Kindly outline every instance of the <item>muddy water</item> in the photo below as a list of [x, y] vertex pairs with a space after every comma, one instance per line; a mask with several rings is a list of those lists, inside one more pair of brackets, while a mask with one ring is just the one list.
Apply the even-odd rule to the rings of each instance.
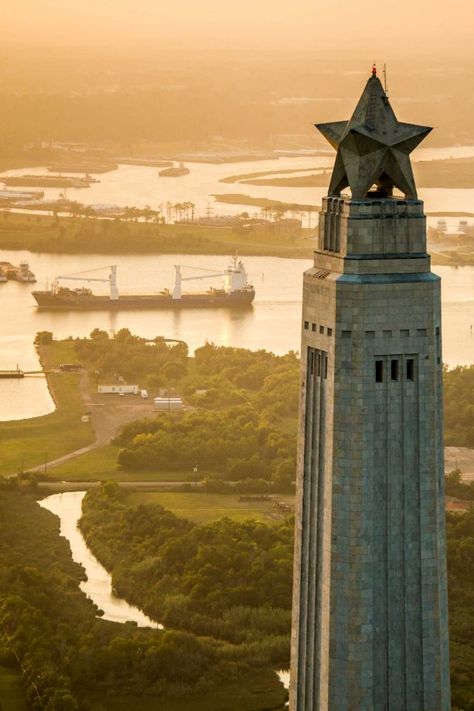
[[[173, 285], [174, 263], [221, 270], [226, 267], [228, 259], [222, 256], [186, 255], [50, 255], [25, 252], [2, 252], [3, 258], [17, 263], [22, 257], [29, 261], [38, 278], [38, 285], [19, 284], [15, 282], [0, 285], [0, 304], [2, 311], [2, 327], [0, 335], [0, 369], [13, 369], [18, 364], [25, 370], [35, 370], [39, 366], [32, 339], [38, 330], [51, 330], [57, 338], [85, 337], [96, 327], [113, 332], [125, 327], [140, 336], [152, 338], [158, 335], [187, 341], [192, 351], [208, 340], [220, 345], [257, 349], [264, 348], [279, 354], [300, 348], [302, 274], [311, 264], [310, 260], [283, 259], [272, 257], [245, 257], [243, 261], [257, 292], [253, 308], [243, 311], [224, 309], [193, 309], [180, 311], [86, 312], [39, 312], [30, 293], [35, 287], [42, 288], [55, 276], [117, 263], [119, 288], [122, 293], [158, 291]], [[434, 271], [442, 276], [443, 329], [443, 361], [450, 366], [474, 363], [474, 267], [434, 267]], [[44, 378], [34, 377], [21, 380], [0, 380], [0, 420], [29, 418], [49, 412], [55, 409]], [[187, 281], [186, 289], [203, 289], [202, 281]], [[104, 284], [99, 283], [93, 287], [98, 294], [103, 290]], [[221, 280], [215, 278], [204, 286], [219, 285]], [[186, 270], [186, 276], [194, 274], [191, 270]]]
[[164, 628], [161, 625], [147, 617], [139, 608], [129, 605], [126, 601], [115, 596], [112, 590], [111, 576], [90, 551], [78, 526], [78, 522], [82, 514], [82, 502], [86, 492], [69, 492], [52, 495], [40, 501], [39, 505], [59, 517], [60, 521], [60, 535], [66, 538], [70, 545], [73, 559], [84, 567], [87, 577], [86, 581], [81, 582], [80, 586], [82, 590], [103, 612], [102, 619], [120, 623], [134, 622], [140, 627]]

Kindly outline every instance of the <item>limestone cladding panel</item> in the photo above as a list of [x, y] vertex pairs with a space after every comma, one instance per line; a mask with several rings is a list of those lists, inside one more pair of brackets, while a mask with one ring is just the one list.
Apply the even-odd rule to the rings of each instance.
[[[303, 288], [302, 371], [298, 462], [292, 656], [290, 711], [336, 711], [389, 708], [395, 711], [449, 711], [447, 615], [444, 537], [440, 283], [431, 273], [425, 242], [425, 223], [421, 200], [379, 201], [326, 198], [323, 202], [314, 267], [305, 273]], [[327, 355], [327, 376], [323, 382], [324, 398], [318, 402], [323, 409], [324, 436], [317, 441], [319, 464], [317, 475], [322, 496], [309, 511], [304, 499], [305, 481], [305, 429], [315, 414], [306, 412], [308, 394], [308, 348]], [[307, 580], [320, 565], [323, 578], [316, 599]], [[313, 558], [318, 550], [322, 561], [301, 560], [302, 541], [307, 539], [306, 556]], [[313, 530], [303, 532], [303, 510]], [[300, 633], [305, 635], [304, 653], [298, 655]], [[382, 364], [380, 383], [376, 378], [376, 360]]]
[[423, 203], [418, 200], [368, 200], [360, 201], [343, 198], [324, 198], [320, 219], [318, 235], [318, 252], [336, 252], [342, 255], [352, 255], [417, 253], [422, 254], [426, 252], [426, 222], [423, 212]]
[[[308, 329], [303, 328], [302, 337], [302, 372], [299, 443], [298, 448], [297, 501], [295, 549], [294, 598], [300, 600], [304, 589], [308, 582], [302, 574], [302, 570], [306, 570], [310, 562], [301, 560], [303, 533], [302, 528], [304, 503], [303, 494], [305, 489], [304, 474], [304, 457], [305, 423], [310, 415], [306, 412], [307, 364], [308, 347], [327, 354], [327, 374], [323, 374], [325, 391], [325, 403], [334, 402], [334, 358], [335, 294], [336, 285], [334, 279], [324, 280], [313, 279], [311, 275], [306, 275], [304, 281], [304, 300], [303, 323], [308, 322]], [[327, 688], [329, 649], [329, 626], [330, 557], [331, 553], [330, 518], [324, 517], [328, 523], [320, 533], [321, 539], [318, 545], [322, 558], [322, 583], [319, 595], [319, 607], [315, 614], [319, 621], [318, 648], [325, 651], [316, 658], [314, 654], [304, 655], [301, 661], [302, 668], [298, 668], [299, 660], [296, 652], [299, 642], [299, 630], [310, 624], [306, 619], [308, 612], [305, 603], [302, 610], [298, 605], [293, 607], [292, 644], [292, 677], [299, 678], [302, 691], [307, 701], [313, 693], [318, 695], [318, 707], [324, 708], [327, 703]], [[333, 437], [332, 408], [326, 406], [325, 435], [322, 445], [321, 459], [325, 462], [323, 501], [317, 508], [330, 512], [332, 491], [331, 484], [331, 464], [333, 460]], [[317, 686], [313, 691], [311, 687], [311, 680], [316, 674], [316, 665], [319, 678]], [[311, 526], [317, 527], [314, 511]], [[317, 328], [313, 332], [312, 328], [313, 323]]]
[[[449, 682], [447, 678], [446, 592], [444, 547], [438, 545], [443, 529], [442, 489], [441, 376], [439, 281], [371, 284], [337, 282], [332, 274], [322, 280], [315, 277], [319, 264], [305, 275], [303, 319], [302, 372], [306, 374], [306, 357], [308, 346], [328, 353], [328, 369], [326, 390], [327, 426], [324, 447], [325, 468], [324, 506], [326, 513], [322, 535], [323, 581], [320, 605], [319, 670], [318, 709], [383, 709], [384, 699], [390, 698], [391, 708], [403, 710], [407, 698], [420, 700], [415, 709], [434, 709], [443, 697], [442, 711], [448, 710]], [[303, 376], [301, 391], [302, 402], [298, 458], [298, 490], [294, 588], [296, 600], [300, 592], [300, 571], [305, 409], [305, 381]], [[391, 360], [399, 360], [399, 381], [374, 384], [375, 359], [383, 359], [387, 379]], [[298, 620], [301, 611], [294, 607], [292, 678], [300, 677], [295, 652], [298, 646]], [[415, 382], [405, 382], [407, 358], [416, 361]], [[317, 670], [305, 667], [306, 678]]]
[[[442, 479], [441, 390], [439, 281], [423, 283], [370, 285], [337, 283], [336, 296], [334, 435], [334, 457], [332, 471], [332, 550], [330, 610], [329, 708], [383, 708], [383, 699], [390, 698], [390, 708], [406, 709], [406, 699], [419, 699], [419, 709], [437, 708], [444, 697], [442, 709], [448, 709], [449, 681], [442, 676], [447, 667], [444, 557], [441, 516], [432, 516], [439, 508]], [[417, 361], [416, 381], [407, 382], [404, 370], [408, 356]], [[385, 368], [384, 383], [375, 384], [375, 359], [383, 360]], [[398, 362], [397, 380], [391, 380], [391, 360]], [[351, 332], [343, 339], [342, 331]]]

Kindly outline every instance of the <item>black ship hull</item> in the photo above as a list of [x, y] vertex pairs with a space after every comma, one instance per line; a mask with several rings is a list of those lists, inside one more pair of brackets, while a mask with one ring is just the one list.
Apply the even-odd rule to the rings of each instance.
[[191, 308], [246, 308], [250, 307], [255, 297], [255, 292], [252, 288], [240, 291], [236, 291], [229, 294], [220, 293], [185, 294], [179, 299], [173, 299], [171, 295], [167, 294], [133, 295], [122, 295], [117, 299], [113, 300], [108, 296], [90, 294], [86, 295], [54, 293], [50, 291], [33, 291], [32, 294], [40, 308], [46, 310], [114, 310], [174, 309]]

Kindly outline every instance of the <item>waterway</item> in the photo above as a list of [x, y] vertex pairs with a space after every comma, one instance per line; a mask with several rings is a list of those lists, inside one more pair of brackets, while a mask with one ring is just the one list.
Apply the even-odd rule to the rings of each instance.
[[[260, 212], [258, 208], [252, 208], [247, 205], [234, 205], [216, 202], [213, 196], [217, 194], [240, 193], [256, 197], [266, 197], [284, 201], [315, 205], [320, 198], [319, 191], [244, 185], [225, 183], [220, 181], [228, 176], [268, 171], [303, 170], [316, 167], [330, 167], [334, 158], [329, 154], [320, 158], [308, 156], [227, 164], [189, 163], [190, 174], [177, 178], [159, 177], [157, 168], [135, 165], [120, 165], [117, 170], [96, 176], [100, 182], [91, 184], [89, 188], [67, 188], [65, 197], [86, 204], [110, 204], [122, 207], [131, 206], [143, 208], [147, 205], [154, 209], [160, 209], [168, 219], [173, 219], [173, 212], [167, 214], [167, 203], [173, 204], [187, 202], [194, 203], [197, 216], [210, 212], [214, 215]], [[46, 166], [5, 171], [2, 175], [39, 175], [48, 173]], [[43, 188], [46, 199], [56, 199], [65, 194], [64, 188]], [[313, 224], [317, 219], [314, 213]], [[282, 177], [277, 175], [269, 177]]]
[[[289, 177], [283, 171], [294, 170], [296, 175], [313, 168], [331, 168], [334, 162], [334, 154], [330, 152], [318, 157], [281, 157], [277, 159], [226, 164], [189, 163], [190, 174], [177, 178], [159, 177], [157, 168], [132, 165], [120, 165], [117, 170], [97, 176], [100, 182], [83, 189], [44, 188], [45, 198], [56, 199], [65, 194], [67, 198], [87, 204], [105, 204], [121, 206], [150, 207], [159, 210], [173, 220], [173, 213], [167, 209], [167, 205], [192, 201], [196, 207], [196, 214], [203, 215], [210, 211], [214, 215], [237, 214], [246, 211], [252, 214], [259, 213], [259, 208], [215, 202], [214, 194], [238, 193], [257, 198], [266, 198], [304, 205], [320, 205], [322, 198], [327, 192], [326, 188], [296, 188], [280, 186], [260, 186], [236, 183], [222, 183], [222, 179], [232, 175], [243, 175], [257, 172], [276, 171], [271, 177]], [[429, 188], [419, 190], [420, 198], [424, 200], [426, 212], [474, 212], [474, 189]], [[442, 148], [420, 148], [414, 154], [415, 161], [474, 156], [474, 146], [451, 146]], [[0, 175], [46, 174], [48, 169], [44, 166], [6, 171]], [[317, 214], [304, 217], [304, 226], [312, 226], [317, 220]], [[457, 229], [459, 218], [447, 218], [449, 229]], [[438, 217], [428, 218], [428, 224], [435, 224]]]
[[[0, 334], [0, 369], [12, 369], [18, 364], [23, 370], [36, 370], [39, 366], [33, 343], [34, 335], [41, 330], [51, 330], [57, 338], [84, 337], [97, 327], [113, 333], [122, 328], [129, 328], [132, 332], [144, 337], [162, 336], [186, 341], [192, 351], [208, 340], [220, 345], [257, 349], [264, 348], [279, 354], [300, 348], [301, 296], [302, 274], [310, 265], [310, 260], [286, 259], [271, 257], [247, 257], [243, 260], [257, 293], [253, 308], [247, 311], [235, 311], [224, 309], [195, 309], [179, 311], [69, 312], [39, 311], [30, 292], [36, 288], [43, 288], [56, 276], [104, 266], [104, 277], [107, 273], [106, 265], [117, 264], [119, 288], [122, 293], [153, 292], [173, 285], [175, 263], [220, 270], [226, 267], [228, 259], [222, 256], [184, 255], [57, 255], [7, 251], [2, 253], [2, 258], [15, 263], [26, 258], [39, 279], [36, 285], [11, 282], [0, 284], [2, 327]], [[474, 362], [474, 268], [435, 267], [434, 271], [442, 276], [443, 329], [444, 362], [451, 366]], [[55, 408], [44, 377], [28, 377], [22, 380], [0, 380], [0, 420], [21, 419], [49, 413]], [[201, 290], [212, 284], [219, 286], [220, 280], [185, 282], [187, 290]], [[106, 291], [106, 285], [94, 282], [94, 289], [97, 293]]]
[[[55, 276], [116, 263], [119, 268], [119, 285], [122, 292], [158, 291], [165, 287], [172, 287], [175, 263], [220, 269], [226, 266], [226, 259], [221, 257], [185, 255], [145, 256], [50, 255], [29, 253], [24, 251], [4, 251], [1, 259], [17, 263], [23, 259], [28, 261], [39, 279], [36, 286], [12, 282], [0, 285], [2, 324], [0, 335], [0, 369], [16, 368], [17, 363], [23, 370], [36, 370], [40, 366], [32, 342], [37, 330], [52, 330], [56, 337], [87, 336], [95, 326], [113, 332], [125, 326], [141, 336], [152, 337], [158, 335], [186, 340], [192, 350], [209, 340], [221, 345], [268, 349], [280, 354], [299, 347], [301, 304], [301, 276], [309, 261], [260, 257], [246, 257], [245, 262], [257, 291], [254, 308], [246, 313], [207, 309], [178, 312], [68, 313], [38, 312], [30, 292], [35, 288], [44, 288]], [[256, 197], [266, 197], [302, 204], [319, 204], [325, 189], [285, 188], [220, 183], [223, 177], [261, 171], [304, 170], [315, 167], [331, 167], [334, 157], [330, 153], [321, 157], [284, 157], [274, 160], [219, 165], [191, 163], [189, 175], [178, 179], [158, 178], [158, 169], [141, 166], [120, 166], [117, 170], [99, 176], [100, 181], [87, 189], [69, 189], [66, 197], [89, 204], [100, 203], [159, 208], [165, 213], [167, 203], [194, 201], [197, 213], [203, 214], [210, 207], [214, 214], [226, 214], [253, 210], [244, 205], [230, 205], [213, 202], [213, 193], [244, 193]], [[474, 322], [474, 270], [470, 267], [455, 269], [441, 267], [435, 270], [443, 276], [444, 358], [448, 365], [471, 364], [474, 360], [471, 326]], [[42, 376], [0, 381], [0, 421], [26, 419], [53, 411], [55, 406]], [[420, 191], [427, 210], [474, 212], [474, 190], [429, 189]], [[444, 148], [422, 148], [416, 151], [416, 160], [474, 156], [474, 146], [453, 146]], [[11, 170], [7, 174], [42, 173], [46, 168]], [[58, 197], [61, 189], [45, 189], [46, 197]], [[447, 218], [449, 230], [457, 228], [458, 218]], [[185, 282], [190, 291], [195, 283], [202, 289], [203, 282]], [[314, 215], [305, 217], [305, 222], [318, 219]], [[94, 284], [94, 288], [99, 294], [101, 285]]]
[[[73, 560], [83, 566], [87, 576], [87, 580], [80, 583], [80, 588], [97, 606], [102, 612], [101, 619], [119, 623], [135, 622], [138, 627], [148, 627], [156, 629], [164, 629], [163, 625], [154, 621], [147, 616], [138, 608], [129, 604], [123, 599], [116, 597], [112, 591], [112, 583], [111, 576], [90, 551], [78, 526], [79, 521], [82, 515], [82, 503], [86, 492], [69, 492], [52, 495], [39, 501], [39, 505], [57, 516], [60, 521], [60, 533], [69, 543]], [[286, 689], [289, 689], [289, 671], [281, 670], [276, 673]]]
[[163, 626], [147, 617], [139, 608], [129, 605], [126, 601], [115, 596], [112, 591], [111, 576], [90, 551], [78, 526], [82, 513], [82, 502], [86, 492], [67, 492], [53, 495], [39, 501], [39, 505], [59, 517], [60, 521], [60, 535], [67, 539], [70, 545], [73, 560], [83, 566], [87, 576], [87, 580], [80, 583], [80, 588], [97, 606], [103, 612], [102, 619], [119, 623], [134, 622], [140, 627], [164, 628]]

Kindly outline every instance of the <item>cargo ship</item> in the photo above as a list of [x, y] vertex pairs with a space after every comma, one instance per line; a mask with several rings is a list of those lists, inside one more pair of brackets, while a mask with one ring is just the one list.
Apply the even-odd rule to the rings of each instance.
[[[236, 256], [222, 273], [211, 269], [197, 269], [204, 274], [183, 277], [181, 270], [198, 268], [175, 265], [175, 282], [173, 290], [165, 289], [158, 293], [142, 294], [120, 294], [117, 285], [117, 268], [115, 264], [106, 268], [110, 270], [109, 277], [86, 276], [97, 270], [59, 276], [54, 281], [50, 290], [31, 292], [39, 308], [47, 310], [109, 310], [207, 308], [243, 308], [250, 307], [255, 297], [254, 287], [250, 284], [243, 264]], [[207, 279], [223, 276], [221, 288], [212, 287], [205, 292], [197, 293], [182, 293], [182, 282], [197, 279]], [[94, 294], [89, 287], [68, 288], [60, 283], [66, 280], [109, 282], [109, 293], [104, 295]]]

